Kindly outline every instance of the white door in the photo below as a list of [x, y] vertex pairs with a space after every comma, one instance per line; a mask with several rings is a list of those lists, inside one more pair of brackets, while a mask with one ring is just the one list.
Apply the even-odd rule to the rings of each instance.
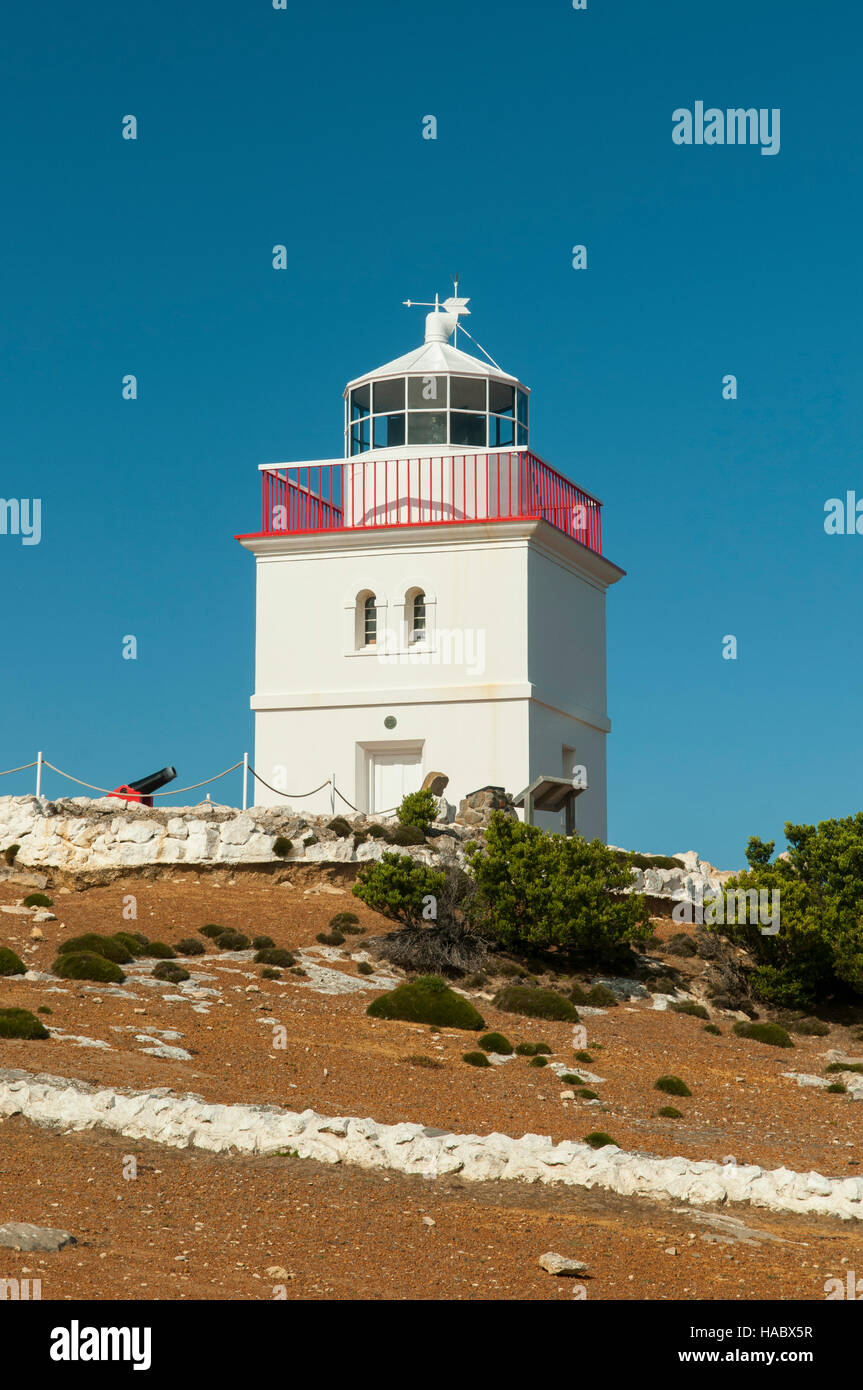
[[421, 753], [419, 749], [390, 752], [375, 752], [370, 755], [370, 811], [380, 814], [397, 808], [405, 795], [419, 789], [421, 778]]

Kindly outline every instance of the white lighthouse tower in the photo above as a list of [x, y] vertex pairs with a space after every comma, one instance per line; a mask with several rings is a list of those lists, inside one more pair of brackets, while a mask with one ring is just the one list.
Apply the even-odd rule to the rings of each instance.
[[[606, 589], [624, 573], [601, 554], [601, 503], [531, 451], [527, 389], [516, 377], [452, 344], [469, 301], [456, 296], [430, 307], [422, 346], [350, 382], [345, 391], [344, 458], [261, 465], [263, 496], [261, 531], [237, 538], [256, 556], [257, 588], [254, 767], [279, 794], [257, 785], [257, 804], [275, 804], [328, 784], [295, 805], [314, 812], [358, 810], [382, 816], [435, 770], [449, 775], [446, 797], [454, 802], [475, 790], [496, 785], [515, 795], [539, 776], [576, 778], [586, 785], [576, 804], [579, 833], [606, 839]], [[561, 828], [561, 815], [536, 814], [548, 828]]]

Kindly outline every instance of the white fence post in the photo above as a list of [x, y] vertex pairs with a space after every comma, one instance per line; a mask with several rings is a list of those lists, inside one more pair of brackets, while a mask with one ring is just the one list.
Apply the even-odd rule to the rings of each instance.
[[40, 750], [37, 754], [36, 788], [36, 795], [40, 800], [42, 795], [41, 789], [42, 777], [43, 754]]
[[246, 811], [248, 806], [248, 777], [249, 755], [245, 751], [243, 759], [243, 784], [242, 807], [243, 811]]

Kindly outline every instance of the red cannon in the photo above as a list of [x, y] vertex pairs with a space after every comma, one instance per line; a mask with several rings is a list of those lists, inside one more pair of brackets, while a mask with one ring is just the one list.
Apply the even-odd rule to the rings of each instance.
[[109, 796], [129, 802], [135, 802], [149, 807], [153, 807], [153, 793], [177, 777], [176, 769], [172, 766], [167, 766], [159, 771], [127, 784], [122, 784], [109, 793]]

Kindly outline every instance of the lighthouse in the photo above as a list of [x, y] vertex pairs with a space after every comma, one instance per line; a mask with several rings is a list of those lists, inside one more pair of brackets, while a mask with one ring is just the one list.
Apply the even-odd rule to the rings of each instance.
[[[541, 776], [576, 780], [576, 830], [606, 840], [606, 590], [625, 573], [602, 554], [601, 502], [535, 453], [530, 440], [530, 390], [487, 356], [463, 350], [468, 301], [455, 295], [427, 306], [424, 342], [407, 353], [350, 381], [344, 391], [344, 454], [340, 458], [261, 464], [262, 507], [260, 531], [236, 537], [256, 559], [255, 755], [257, 804], [292, 804], [314, 813], [357, 810], [377, 817], [390, 812], [433, 771], [447, 774], [450, 803], [487, 786], [517, 794]], [[536, 812], [535, 823], [561, 830], [561, 813]]]

